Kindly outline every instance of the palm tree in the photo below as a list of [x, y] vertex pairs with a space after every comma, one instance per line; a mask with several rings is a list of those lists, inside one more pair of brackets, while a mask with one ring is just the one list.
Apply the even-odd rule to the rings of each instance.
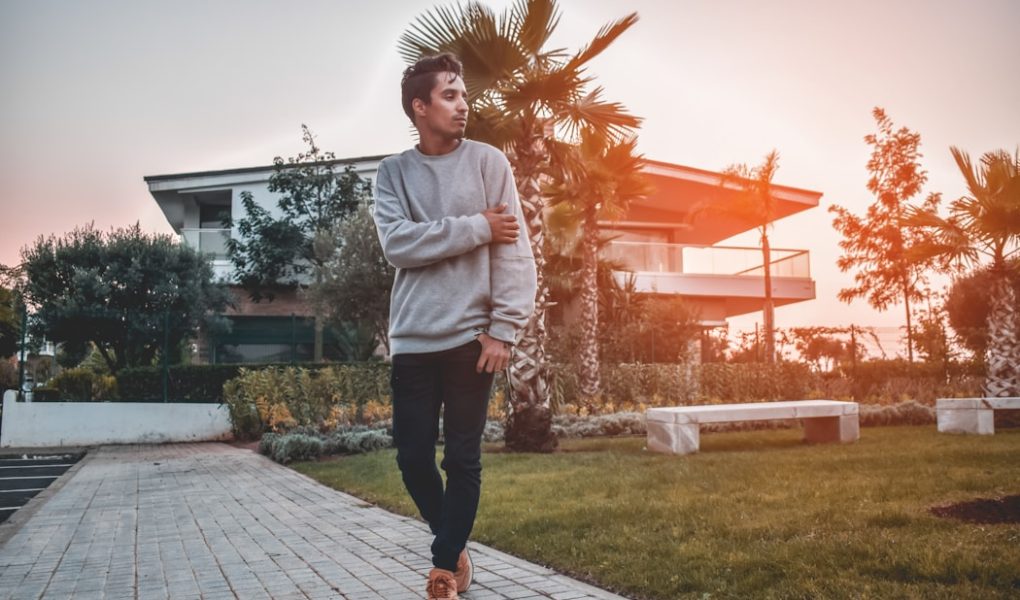
[[775, 198], [772, 191], [772, 180], [778, 168], [779, 153], [773, 149], [764, 159], [760, 165], [750, 168], [744, 164], [734, 164], [724, 169], [721, 185], [739, 190], [735, 202], [721, 210], [732, 215], [753, 221], [759, 231], [763, 263], [764, 287], [763, 315], [765, 335], [765, 351], [766, 363], [775, 363], [775, 338], [774, 305], [772, 293], [771, 252], [768, 229], [775, 216]]
[[472, 115], [466, 135], [504, 149], [511, 163], [539, 274], [536, 310], [525, 327], [509, 368], [511, 412], [507, 424], [505, 437], [507, 449], [526, 451], [551, 451], [557, 444], [552, 432], [545, 344], [548, 288], [542, 274], [545, 266], [542, 181], [550, 171], [550, 165], [563, 161], [552, 141], [558, 136], [576, 137], [581, 126], [608, 136], [619, 136], [638, 125], [638, 119], [628, 114], [620, 104], [602, 101], [600, 88], [587, 89], [592, 78], [585, 73], [586, 65], [638, 20], [635, 12], [603, 27], [585, 47], [569, 57], [562, 49], [545, 50], [544, 46], [557, 26], [560, 16], [555, 0], [517, 0], [510, 9], [499, 16], [478, 3], [436, 8], [418, 18], [397, 42], [400, 54], [409, 64], [426, 55], [447, 51], [455, 53], [463, 62]]
[[580, 350], [580, 388], [583, 402], [591, 405], [600, 394], [600, 366], [598, 337], [599, 321], [598, 255], [600, 244], [599, 220], [620, 218], [631, 201], [647, 195], [651, 189], [641, 172], [643, 158], [636, 153], [636, 138], [612, 141], [589, 129], [584, 129], [579, 143], [569, 149], [571, 158], [555, 184], [548, 188], [548, 199], [551, 206], [564, 206], [581, 225], [582, 245], [582, 264], [580, 281], [582, 336]]
[[951, 153], [965, 180], [969, 194], [950, 203], [948, 218], [940, 217], [934, 208], [915, 209], [910, 212], [910, 223], [930, 230], [933, 234], [933, 240], [915, 250], [918, 258], [934, 257], [941, 260], [943, 267], [960, 269], [965, 264], [975, 266], [987, 259], [991, 260], [992, 285], [989, 291], [988, 339], [984, 393], [986, 397], [1020, 396], [1020, 316], [1017, 309], [1017, 299], [1007, 277], [1007, 259], [1018, 252], [1020, 239], [1020, 149], [1012, 155], [1004, 150], [988, 152], [982, 156], [980, 165], [974, 165], [969, 155], [956, 147], [951, 147]]

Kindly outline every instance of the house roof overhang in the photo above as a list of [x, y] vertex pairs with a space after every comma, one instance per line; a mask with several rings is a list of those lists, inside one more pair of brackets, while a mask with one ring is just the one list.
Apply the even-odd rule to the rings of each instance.
[[[723, 209], [734, 204], [740, 192], [735, 184], [725, 183], [721, 173], [646, 159], [643, 170], [653, 190], [646, 198], [632, 202], [625, 216], [615, 221], [600, 221], [601, 226], [612, 228], [630, 228], [668, 229], [674, 232], [670, 242], [710, 245], [752, 229], [758, 225], [751, 219], [736, 216]], [[776, 199], [774, 221], [817, 206], [823, 193], [773, 183], [772, 190]]]

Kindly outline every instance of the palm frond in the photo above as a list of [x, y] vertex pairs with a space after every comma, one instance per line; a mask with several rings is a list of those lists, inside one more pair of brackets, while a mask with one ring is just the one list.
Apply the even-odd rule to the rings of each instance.
[[438, 6], [418, 17], [400, 37], [397, 45], [398, 53], [406, 63], [412, 64], [422, 57], [444, 51], [452, 51], [469, 26], [469, 10], [489, 10], [478, 5], [463, 6], [457, 5]]
[[516, 38], [524, 54], [531, 57], [537, 57], [542, 53], [542, 49], [559, 23], [560, 12], [554, 0], [517, 0], [511, 9], [511, 18], [516, 24]]
[[559, 111], [568, 127], [568, 134], [573, 137], [578, 135], [582, 128], [592, 128], [598, 135], [617, 140], [622, 139], [630, 135], [632, 130], [640, 126], [641, 119], [627, 112], [625, 107], [621, 104], [616, 102], [606, 102], [601, 99], [602, 87], [597, 87], [576, 101], [558, 106]]
[[622, 18], [603, 26], [592, 40], [568, 61], [564, 68], [575, 71], [581, 70], [587, 62], [597, 56], [607, 48], [623, 33], [638, 21], [638, 14], [634, 12]]

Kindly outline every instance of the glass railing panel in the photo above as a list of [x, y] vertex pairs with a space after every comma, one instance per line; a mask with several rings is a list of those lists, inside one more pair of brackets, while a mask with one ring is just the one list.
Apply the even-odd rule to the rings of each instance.
[[[764, 271], [762, 265], [762, 256], [760, 248], [741, 247], [703, 246], [646, 242], [636, 242], [614, 241], [603, 251], [603, 258], [616, 262], [629, 271], [644, 272], [762, 277]], [[810, 278], [808, 250], [772, 249], [770, 269], [772, 276]]]

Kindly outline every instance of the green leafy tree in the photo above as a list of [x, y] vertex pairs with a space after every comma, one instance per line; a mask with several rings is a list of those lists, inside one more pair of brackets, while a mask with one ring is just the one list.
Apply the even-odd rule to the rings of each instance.
[[19, 304], [12, 289], [0, 287], [0, 359], [12, 356], [17, 352], [20, 344], [20, 333], [21, 329]]
[[[227, 241], [228, 256], [233, 266], [235, 280], [247, 290], [253, 302], [272, 301], [281, 286], [305, 290], [322, 284], [321, 276], [335, 249], [330, 239], [335, 227], [354, 212], [358, 205], [368, 202], [371, 196], [371, 184], [360, 177], [352, 165], [341, 168], [337, 165], [334, 153], [321, 150], [307, 126], [302, 125], [303, 141], [308, 145], [308, 150], [286, 160], [280, 157], [274, 159], [274, 172], [269, 178], [268, 191], [279, 194], [276, 213], [258, 204], [250, 192], [242, 192], [242, 204], [245, 215], [236, 224], [236, 234]], [[322, 361], [324, 316], [316, 310], [315, 324], [314, 360]], [[223, 227], [232, 228], [235, 223], [226, 219]]]
[[[928, 175], [920, 164], [920, 135], [904, 127], [896, 129], [884, 110], [876, 107], [872, 112], [879, 131], [863, 138], [873, 149], [867, 165], [870, 176], [866, 187], [877, 198], [861, 218], [843, 207], [834, 204], [828, 209], [835, 214], [833, 225], [844, 237], [839, 243], [843, 253], [836, 263], [842, 272], [854, 270], [854, 286], [841, 289], [837, 297], [847, 304], [858, 298], [865, 298], [870, 305], [880, 311], [900, 302], [904, 304], [907, 338], [908, 360], [912, 362], [914, 348], [911, 303], [924, 299], [921, 291], [927, 282], [926, 274], [934, 265], [933, 260], [914, 253], [913, 249], [926, 243], [927, 234], [924, 230], [908, 222], [908, 212], [913, 206], [910, 201], [920, 193]], [[928, 195], [921, 208], [934, 211], [939, 201], [938, 195]]]
[[951, 202], [947, 217], [940, 216], [934, 206], [911, 211], [911, 225], [927, 229], [932, 239], [914, 249], [914, 254], [922, 259], [939, 260], [944, 268], [957, 270], [988, 263], [991, 284], [986, 291], [989, 301], [984, 394], [989, 397], [1020, 396], [1020, 319], [1015, 292], [1009, 281], [1007, 262], [1020, 249], [1020, 151], [1012, 154], [1002, 149], [983, 154], [979, 165], [975, 165], [967, 153], [953, 146], [951, 152], [965, 180], [969, 194]]
[[335, 228], [333, 235], [319, 242], [330, 247], [320, 249], [321, 254], [333, 257], [322, 266], [321, 285], [309, 290], [308, 296], [335, 330], [348, 333], [349, 339], [346, 344], [349, 353], [367, 359], [380, 341], [389, 352], [388, 332], [390, 296], [395, 270], [384, 257], [369, 205], [361, 205], [354, 213]]
[[492, 10], [476, 2], [448, 7], [438, 7], [422, 16], [401, 36], [398, 46], [401, 56], [410, 64], [422, 56], [447, 51], [457, 54], [463, 62], [471, 112], [467, 136], [502, 148], [510, 159], [539, 275], [536, 310], [525, 327], [512, 359], [509, 371], [511, 408], [505, 435], [507, 449], [525, 451], [551, 451], [557, 444], [551, 429], [548, 362], [545, 354], [548, 287], [544, 279], [546, 242], [543, 215], [547, 207], [540, 184], [555, 163], [564, 161], [557, 138], [573, 142], [581, 126], [612, 136], [623, 136], [640, 122], [616, 103], [603, 101], [601, 88], [588, 87], [592, 79], [586, 72], [587, 64], [637, 21], [636, 12], [603, 27], [589, 43], [576, 53], [544, 48], [559, 22], [560, 13], [555, 0], [518, 0], [498, 18]]
[[0, 264], [0, 359], [9, 357], [15, 354], [20, 346], [21, 326], [23, 307], [20, 297], [16, 292], [16, 288], [19, 282], [19, 269]]
[[113, 373], [126, 367], [151, 365], [164, 345], [164, 323], [171, 353], [168, 359], [179, 357], [179, 349], [202, 323], [214, 329], [223, 324], [217, 316], [227, 307], [228, 293], [213, 281], [212, 268], [207, 259], [193, 249], [182, 245], [171, 236], [146, 234], [136, 225], [102, 234], [91, 225], [76, 229], [62, 238], [42, 237], [21, 252], [23, 277], [22, 291], [26, 303], [35, 310], [29, 328], [33, 335], [77, 347], [93, 344]]
[[[989, 290], [993, 288], [994, 277], [989, 268], [984, 267], [959, 276], [953, 281], [946, 295], [945, 308], [949, 324], [955, 333], [956, 340], [973, 354], [975, 358], [983, 362], [988, 346], [988, 317], [990, 313]], [[1015, 297], [1020, 298], [1020, 259], [1007, 261], [1006, 272]]]

